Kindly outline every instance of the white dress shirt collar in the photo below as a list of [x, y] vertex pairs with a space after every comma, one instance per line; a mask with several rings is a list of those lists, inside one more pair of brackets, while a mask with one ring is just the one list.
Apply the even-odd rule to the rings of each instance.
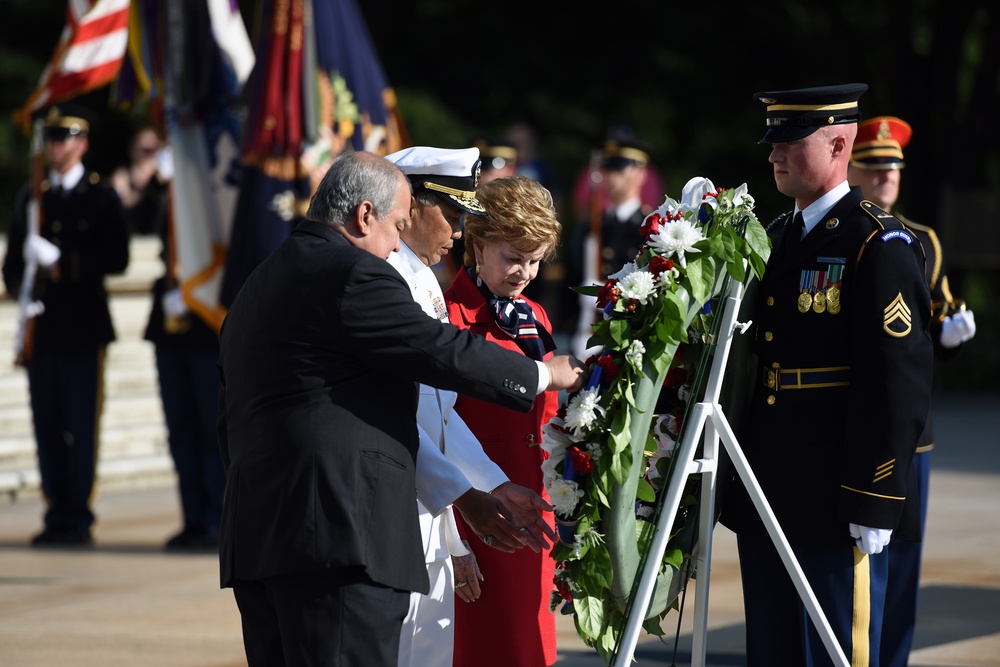
[[73, 190], [83, 177], [85, 173], [85, 169], [82, 163], [78, 162], [63, 175], [54, 170], [50, 170], [49, 175], [50, 184], [53, 189], [60, 186], [67, 191]]
[[821, 197], [801, 211], [803, 216], [804, 230], [803, 236], [807, 234], [820, 222], [839, 200], [843, 198], [850, 190], [849, 184], [846, 180], [823, 195]]
[[642, 203], [640, 198], [633, 198], [617, 206], [613, 207], [612, 211], [619, 222], [624, 222], [630, 219], [633, 214], [640, 209]]

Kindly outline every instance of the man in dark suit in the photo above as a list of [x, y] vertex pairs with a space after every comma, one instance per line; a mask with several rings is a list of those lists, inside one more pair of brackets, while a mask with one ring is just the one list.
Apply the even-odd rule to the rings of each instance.
[[[106, 346], [116, 338], [104, 279], [108, 276], [123, 273], [129, 261], [129, 240], [125, 216], [118, 196], [96, 173], [86, 169], [82, 161], [90, 146], [90, 113], [80, 105], [54, 105], [45, 112], [43, 135], [48, 174], [41, 185], [39, 222], [29, 215], [31, 188], [23, 188], [15, 204], [2, 274], [9, 293], [17, 295], [25, 284], [42, 310], [34, 319], [33, 333], [20, 363], [26, 366], [42, 489], [46, 503], [44, 529], [31, 540], [34, 546], [84, 546], [93, 543], [95, 474], [97, 466]], [[38, 269], [32, 284], [24, 268], [33, 262]]]
[[[247, 279], [221, 327], [219, 443], [228, 474], [220, 541], [221, 583], [232, 587], [242, 616], [249, 665], [394, 665], [410, 591], [428, 592], [428, 579], [421, 545], [414, 471], [418, 440], [416, 421], [417, 382], [465, 393], [515, 409], [528, 410], [535, 395], [547, 389], [576, 388], [583, 365], [567, 355], [541, 365], [425, 315], [399, 274], [385, 259], [399, 247], [399, 232], [409, 225], [411, 188], [403, 173], [383, 157], [361, 152], [338, 156], [319, 186], [303, 224]], [[504, 516], [500, 501], [481, 493], [482, 510], [473, 519], [487, 542], [518, 548], [526, 542]]]
[[[888, 563], [888, 540], [917, 538], [919, 495], [911, 467], [914, 451], [929, 410], [933, 350], [928, 332], [930, 312], [922, 249], [910, 231], [847, 184], [847, 170], [859, 117], [858, 100], [868, 86], [854, 84], [755, 94], [767, 107], [767, 131], [761, 142], [769, 145], [777, 190], [794, 199], [794, 212], [780, 217], [769, 228], [774, 248], [753, 304], [756, 365], [751, 411], [740, 438], [748, 461], [837, 641], [851, 663], [877, 665]], [[830, 665], [829, 654], [744, 487], [738, 484], [727, 493], [722, 521], [737, 532], [744, 592], [748, 665]]]

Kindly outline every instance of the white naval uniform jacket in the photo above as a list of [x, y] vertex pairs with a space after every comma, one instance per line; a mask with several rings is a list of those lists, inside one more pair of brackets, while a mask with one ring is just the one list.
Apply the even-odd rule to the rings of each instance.
[[[462, 543], [455, 526], [451, 503], [471, 488], [491, 490], [510, 479], [487, 455], [467, 425], [453, 409], [457, 393], [420, 384], [417, 421], [420, 438], [416, 469], [419, 520], [425, 549], [425, 561], [429, 563], [469, 553]], [[447, 312], [441, 289], [436, 276], [404, 243], [400, 242], [400, 251], [391, 253], [388, 260], [400, 273], [406, 281], [416, 302], [431, 316], [447, 322]]]

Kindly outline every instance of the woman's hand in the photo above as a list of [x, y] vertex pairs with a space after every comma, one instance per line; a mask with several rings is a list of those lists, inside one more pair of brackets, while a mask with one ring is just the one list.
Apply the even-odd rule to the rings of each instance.
[[484, 580], [474, 553], [466, 540], [462, 541], [470, 553], [465, 556], [452, 556], [454, 571], [454, 583], [455, 593], [458, 597], [466, 602], [474, 602], [481, 596], [480, 582]]

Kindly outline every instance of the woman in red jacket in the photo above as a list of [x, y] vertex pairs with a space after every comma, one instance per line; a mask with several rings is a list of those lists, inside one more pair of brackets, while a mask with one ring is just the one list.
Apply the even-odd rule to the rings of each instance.
[[[554, 255], [561, 231], [550, 192], [533, 179], [522, 177], [502, 178], [480, 185], [476, 196], [487, 209], [487, 217], [466, 216], [464, 265], [444, 294], [452, 324], [470, 330], [502, 346], [541, 361], [551, 356], [554, 348], [549, 318], [540, 304], [522, 296], [522, 291], [536, 277], [541, 263]], [[459, 527], [469, 541], [483, 577], [481, 597], [475, 602], [456, 605], [454, 667], [543, 667], [556, 662], [556, 628], [550, 602], [555, 566], [548, 549], [536, 554], [528, 548], [505, 554], [484, 544], [464, 524]], [[455, 408], [482, 444], [484, 450], [514, 482], [533, 490], [548, 501], [540, 467], [546, 454], [539, 448], [543, 427], [557, 412], [558, 392], [547, 392], [528, 413], [520, 413], [460, 395]]]

